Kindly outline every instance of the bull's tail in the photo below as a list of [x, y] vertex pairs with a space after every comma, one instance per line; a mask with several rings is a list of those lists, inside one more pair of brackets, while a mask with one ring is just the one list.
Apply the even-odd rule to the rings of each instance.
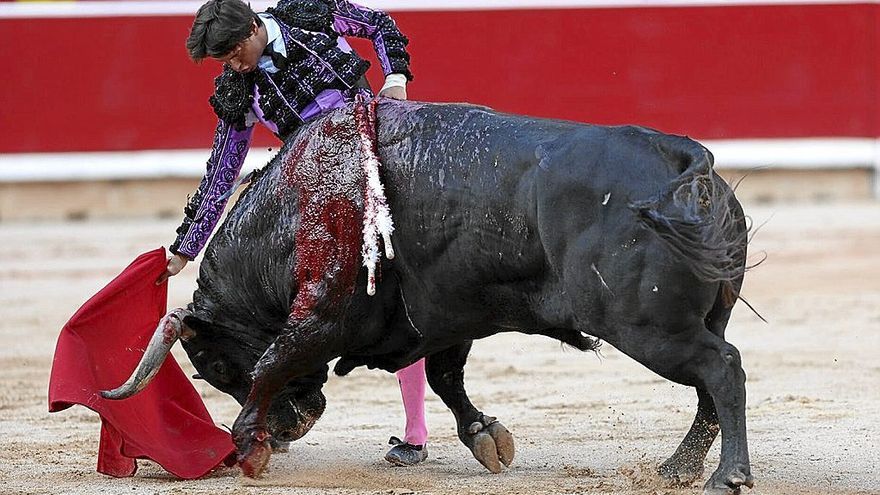
[[[738, 202], [733, 195], [733, 190], [714, 172], [712, 155], [702, 146], [685, 138], [681, 138], [674, 147], [676, 158], [681, 161], [683, 171], [656, 196], [630, 205], [636, 213], [641, 224], [658, 235], [675, 255], [684, 262], [695, 276], [707, 282], [731, 282], [737, 297], [742, 277], [746, 269], [745, 262], [749, 230]], [[672, 154], [668, 148], [662, 150], [667, 156]], [[688, 146], [681, 146], [685, 140]]]

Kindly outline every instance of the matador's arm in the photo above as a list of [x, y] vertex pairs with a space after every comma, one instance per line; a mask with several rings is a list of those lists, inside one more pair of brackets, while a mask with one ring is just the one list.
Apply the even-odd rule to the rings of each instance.
[[178, 236], [168, 249], [173, 253], [180, 254], [191, 260], [203, 249], [220, 218], [228, 200], [227, 195], [239, 174], [250, 146], [253, 129], [253, 125], [243, 127], [232, 125], [221, 119], [217, 125], [212, 152], [207, 164], [206, 172], [196, 192], [190, 198], [184, 210], [185, 217], [177, 232]]
[[412, 80], [413, 76], [409, 68], [410, 56], [406, 49], [409, 39], [401, 33], [393, 19], [385, 12], [368, 8], [345, 0], [329, 0], [333, 7], [334, 29], [343, 36], [351, 36], [371, 39], [385, 75], [396, 73], [405, 75], [408, 80]]

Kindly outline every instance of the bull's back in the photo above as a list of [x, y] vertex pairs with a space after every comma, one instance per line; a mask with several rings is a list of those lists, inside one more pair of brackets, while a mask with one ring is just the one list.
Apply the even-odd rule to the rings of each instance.
[[[400, 234], [416, 236], [426, 256], [442, 255], [462, 240], [466, 249], [482, 247], [503, 258], [510, 253], [528, 262], [534, 257], [543, 257], [547, 242], [571, 232], [583, 230], [610, 216], [613, 220], [635, 219], [628, 205], [648, 199], [687, 168], [686, 151], [677, 156], [664, 151], [670, 149], [701, 148], [696, 142], [637, 127], [607, 127], [497, 113], [487, 108], [468, 105], [439, 105], [397, 102], [387, 102], [380, 106], [380, 150], [386, 173], [386, 186]], [[488, 253], [471, 252], [468, 257]]]
[[380, 153], [385, 173], [386, 190], [395, 222], [395, 237], [405, 244], [405, 262], [422, 267], [460, 265], [466, 267], [457, 276], [462, 283], [484, 283], [498, 277], [500, 272], [522, 277], [525, 272], [540, 270], [540, 245], [535, 228], [536, 141], [567, 131], [571, 124], [550, 122], [556, 129], [536, 129], [533, 122], [521, 117], [501, 115], [481, 107], [466, 105], [437, 105], [388, 102], [380, 106]]
[[[641, 226], [630, 205], [653, 197], [692, 165], [692, 157], [706, 151], [694, 141], [637, 127], [606, 127], [501, 114], [483, 108], [464, 105], [435, 105], [387, 103], [380, 106], [380, 148], [387, 176], [386, 186], [396, 224], [395, 237], [400, 244], [400, 260], [395, 262], [424, 294], [426, 306], [460, 307], [464, 317], [470, 310], [488, 312], [488, 318], [500, 326], [566, 324], [570, 321], [551, 321], [555, 314], [572, 314], [566, 302], [557, 300], [545, 309], [534, 305], [566, 290], [566, 271], [584, 279], [574, 284], [584, 295], [583, 305], [596, 308], [602, 305], [615, 270], [621, 273], [620, 282], [630, 287], [641, 283], [638, 278], [646, 259], [664, 247]], [[607, 279], [602, 277], [603, 266], [609, 266]]]

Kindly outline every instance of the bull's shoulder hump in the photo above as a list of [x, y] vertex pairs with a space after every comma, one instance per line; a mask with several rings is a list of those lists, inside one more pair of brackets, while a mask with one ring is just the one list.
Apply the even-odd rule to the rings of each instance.
[[462, 114], [472, 111], [477, 111], [492, 114], [498, 113], [489, 107], [474, 104], [464, 103], [444, 103], [424, 102], [412, 100], [402, 100], [382, 99], [378, 106], [379, 119], [399, 119], [416, 117], [421, 119], [433, 115], [441, 115], [439, 116]]
[[433, 103], [408, 100], [409, 101], [389, 100], [381, 100], [379, 107], [380, 118], [396, 119], [405, 118], [421, 120], [430, 119], [434, 117], [468, 119], [484, 119], [531, 125], [539, 128], [544, 127], [562, 128], [583, 127], [601, 127], [586, 123], [557, 119], [516, 114], [499, 111], [487, 106], [469, 103]]

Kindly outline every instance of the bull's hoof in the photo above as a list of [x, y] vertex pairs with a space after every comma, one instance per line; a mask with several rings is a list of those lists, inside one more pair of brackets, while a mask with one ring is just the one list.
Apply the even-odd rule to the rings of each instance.
[[502, 464], [507, 467], [512, 463], [515, 452], [513, 436], [505, 427], [494, 418], [486, 416], [482, 416], [479, 421], [472, 423], [468, 429], [468, 433], [472, 438], [471, 450], [476, 459], [491, 472], [496, 474], [502, 472]]
[[750, 488], [754, 488], [754, 477], [750, 474], [743, 474], [749, 470], [747, 469], [733, 469], [725, 474], [720, 474], [722, 470], [716, 471], [703, 488], [703, 495], [740, 495], [742, 486]]
[[659, 466], [657, 471], [661, 478], [671, 487], [685, 487], [689, 486], [700, 477], [701, 477], [704, 471], [702, 460], [694, 460], [689, 462], [676, 458], [670, 458]]
[[269, 435], [264, 431], [257, 431], [252, 434], [250, 441], [243, 446], [239, 446], [237, 458], [238, 463], [244, 475], [250, 478], [257, 478], [262, 475], [267, 465], [273, 450]]

